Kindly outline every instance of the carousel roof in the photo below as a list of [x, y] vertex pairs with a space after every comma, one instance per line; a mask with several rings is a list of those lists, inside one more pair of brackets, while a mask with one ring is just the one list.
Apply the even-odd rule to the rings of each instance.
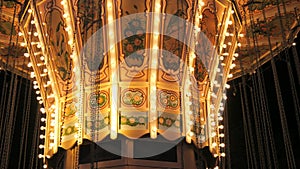
[[[238, 60], [231, 69], [233, 76], [230, 80], [241, 76], [243, 72], [251, 74], [258, 67], [271, 59], [270, 48], [273, 50], [273, 53], [277, 53], [288, 46], [292, 45], [295, 38], [300, 29], [299, 25], [300, 1], [298, 0], [288, 0], [284, 1], [274, 0], [259, 0], [251, 1], [239, 0], [234, 3], [239, 11], [243, 26], [239, 39], [240, 46], [236, 51], [239, 56]], [[28, 66], [29, 60], [24, 58], [24, 53], [27, 52], [23, 37], [18, 35], [19, 16], [23, 8], [28, 1], [27, 0], [11, 1], [8, 0], [3, 2], [0, 12], [0, 37], [0, 69], [7, 69], [23, 76], [27, 76], [32, 69]], [[270, 37], [271, 46], [269, 46], [268, 37]], [[16, 4], [16, 11], [14, 11], [14, 4]]]

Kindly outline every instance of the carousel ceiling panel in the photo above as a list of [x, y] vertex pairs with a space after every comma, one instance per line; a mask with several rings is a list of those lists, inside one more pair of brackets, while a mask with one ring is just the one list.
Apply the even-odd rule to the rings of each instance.
[[[24, 54], [27, 50], [23, 42], [23, 38], [20, 36], [18, 36], [19, 32], [18, 25], [18, 15], [21, 9], [21, 7], [24, 1], [22, 0], [17, 3], [8, 1], [1, 2], [0, 17], [0, 69], [7, 69], [20, 75], [27, 77], [31, 70], [32, 69], [27, 66], [29, 59], [25, 58]], [[14, 7], [16, 3], [16, 11]], [[14, 18], [14, 13], [16, 14]]]
[[[243, 45], [237, 50], [240, 58], [236, 60], [242, 63], [235, 62], [235, 66], [231, 71], [234, 79], [242, 74], [241, 69], [241, 64], [246, 74], [252, 71], [252, 69], [264, 63], [270, 59], [269, 51], [268, 34], [270, 34], [271, 49], [278, 51], [284, 47], [282, 34], [290, 43], [299, 30], [299, 11], [300, 2], [297, 0], [286, 0], [283, 5], [281, 1], [273, 0], [264, 0], [252, 1], [238, 0], [237, 4], [243, 23], [242, 37], [239, 38], [239, 42]], [[23, 57], [26, 51], [26, 47], [23, 42], [23, 38], [17, 36], [18, 32], [18, 15], [25, 0], [21, 0], [16, 3], [12, 1], [5, 1], [1, 7], [0, 20], [0, 66], [9, 69], [14, 70], [25, 76], [30, 73], [31, 68], [28, 67], [28, 60]], [[91, 34], [100, 28], [105, 24], [101, 17], [104, 11], [98, 5], [99, 10], [89, 10], [92, 12], [79, 12], [88, 6], [80, 1], [76, 1], [82, 5], [78, 5], [78, 12], [81, 24], [81, 34], [85, 34], [82, 38], [82, 42], [86, 41]], [[208, 3], [203, 11], [203, 26], [202, 31], [207, 31], [214, 32], [219, 26], [209, 22], [222, 19], [222, 8], [224, 8], [220, 2], [216, 0], [217, 15], [217, 19], [213, 14], [212, 4]], [[125, 3], [120, 4], [122, 10], [122, 15], [126, 15], [134, 13], [143, 12], [149, 8], [147, 3], [133, 0], [133, 4]], [[166, 12], [178, 14], [180, 11], [172, 9], [175, 4], [170, 4], [168, 0], [166, 3]], [[131, 49], [124, 41], [123, 44], [123, 54]], [[216, 40], [213, 34], [206, 33], [212, 43]], [[14, 10], [14, 4], [16, 4], [16, 15], [12, 29], [12, 23]], [[93, 70], [104, 65], [87, 65]], [[63, 70], [60, 74], [61, 78], [66, 78], [67, 74]], [[256, 39], [257, 43], [253, 44], [253, 38], [254, 34]], [[184, 2], [183, 7], [188, 5], [189, 0]], [[187, 9], [181, 9], [183, 15]], [[279, 3], [280, 16], [278, 13], [278, 1]], [[263, 15], [264, 10], [266, 22]], [[188, 17], [186, 14], [182, 17]], [[65, 62], [62, 60], [61, 65]], [[12, 35], [10, 41], [10, 33]], [[128, 63], [131, 63], [129, 58]], [[94, 8], [96, 6], [94, 2]], [[108, 77], [103, 75], [103, 77]]]
[[[239, 58], [237, 59], [236, 66], [230, 72], [234, 74], [233, 78], [236, 78], [242, 75], [242, 67], [246, 73], [252, 73], [258, 67], [271, 59], [270, 48], [272, 49], [274, 54], [278, 53], [282, 49], [292, 44], [294, 39], [299, 31], [300, 25], [299, 19], [300, 7], [300, 2], [297, 0], [289, 0], [283, 1], [271, 0], [267, 0], [245, 1], [241, 0], [237, 2], [239, 10], [241, 13], [243, 21], [243, 27], [242, 34], [243, 36], [239, 38], [239, 42], [243, 45], [237, 50], [239, 54]], [[268, 37], [271, 39], [269, 43]]]

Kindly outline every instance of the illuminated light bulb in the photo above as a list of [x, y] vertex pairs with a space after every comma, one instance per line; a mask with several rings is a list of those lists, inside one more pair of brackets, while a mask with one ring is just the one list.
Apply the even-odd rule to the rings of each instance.
[[67, 12], [66, 14], [65, 12], [63, 15], [63, 18], [67, 18], [68, 16]]
[[37, 45], [37, 48], [41, 48], [41, 44], [39, 42]]
[[45, 137], [45, 135], [40, 135], [40, 139], [44, 139]]
[[34, 11], [32, 9], [28, 9], [28, 13], [32, 13]]
[[161, 8], [161, 6], [158, 2], [155, 6], [157, 7], [155, 8]]
[[46, 122], [46, 118], [43, 118], [42, 116], [41, 121], [42, 122]]
[[228, 77], [228, 78], [232, 78], [233, 76], [233, 74], [229, 74]]
[[219, 136], [223, 138], [224, 136], [224, 134], [222, 132]]
[[231, 20], [227, 22], [229, 23], [227, 24], [232, 25], [233, 22]]
[[235, 13], [234, 10], [231, 10], [231, 14], [234, 14]]
[[233, 44], [230, 42], [226, 43], [230, 46]]
[[111, 2], [107, 2], [107, 6], [108, 8], [112, 8], [112, 3]]
[[232, 63], [230, 67], [230, 69], [232, 69], [237, 65], [234, 63]]
[[39, 145], [39, 148], [42, 149], [44, 148], [44, 145]]
[[228, 89], [230, 88], [230, 85], [229, 84], [225, 84], [225, 88]]
[[19, 32], [18, 35], [21, 36], [24, 34], [21, 32]]
[[34, 32], [34, 36], [38, 36], [38, 32]]
[[296, 45], [295, 41], [294, 43], [292, 43], [293, 46], [297, 46]]
[[225, 52], [227, 53], [223, 53], [223, 56], [229, 56], [229, 53]]
[[39, 153], [38, 158], [43, 158], [45, 156], [41, 154], [40, 155]]
[[44, 56], [41, 56], [40, 59], [41, 60], [43, 61], [45, 58]]
[[43, 166], [43, 168], [47, 169], [45, 168], [49, 167], [45, 164]]
[[45, 108], [40, 108], [40, 110], [44, 115], [45, 111]]
[[213, 142], [215, 143], [212, 143], [212, 146], [213, 148], [217, 146], [217, 143]]
[[223, 120], [223, 117], [219, 117], [218, 120], [221, 121]]
[[220, 111], [224, 111], [224, 107], [220, 107]]
[[214, 157], [218, 157], [218, 154], [214, 154]]
[[43, 103], [42, 99], [40, 102], [39, 100], [39, 104], [43, 104]]
[[40, 129], [41, 130], [46, 130], [46, 127], [45, 126], [41, 126]]
[[31, 67], [32, 65], [32, 63], [30, 61], [27, 65], [27, 67]]
[[31, 20], [31, 24], [35, 24], [35, 21], [33, 20]]
[[241, 47], [241, 43], [236, 44], [239, 46], [237, 47]]
[[37, 89], [36, 94], [40, 94], [40, 91], [38, 90]]
[[194, 136], [194, 132], [189, 132], [189, 136], [191, 137]]
[[234, 53], [234, 56], [237, 57], [240, 55], [238, 53]]
[[224, 157], [225, 157], [226, 154], [225, 153], [221, 153], [221, 156]]
[[220, 124], [219, 129], [224, 129], [224, 127], [225, 126], [221, 125]]
[[65, 1], [63, 0], [61, 1], [61, 5], [65, 5]]
[[227, 45], [225, 44], [223, 44], [223, 48], [227, 48]]
[[113, 21], [113, 17], [112, 16], [108, 16], [108, 22], [112, 22]]
[[37, 100], [41, 100], [43, 98], [39, 96], [38, 95]]
[[49, 71], [45, 68], [44, 70], [43, 68], [43, 72], [46, 73]]
[[211, 126], [213, 126], [213, 127], [217, 124], [214, 122], [215, 121], [211, 122]]
[[21, 42], [23, 43], [19, 43], [21, 44], [19, 45], [23, 47], [27, 45], [26, 44], [25, 42]]
[[34, 85], [33, 87], [34, 89], [38, 89], [40, 87], [38, 85]]
[[224, 146], [225, 148], [225, 144], [223, 143], [219, 144], [219, 146], [223, 148]]
[[237, 59], [234, 57], [231, 59], [234, 61]]
[[74, 44], [73, 43], [73, 40], [69, 40], [68, 43], [70, 45]]
[[31, 32], [28, 32], [28, 35], [31, 35]]
[[65, 29], [66, 31], [70, 31], [70, 27], [68, 25]]
[[219, 169], [219, 167], [217, 166], [215, 167], [213, 168], [215, 169]]
[[24, 56], [28, 58], [30, 56], [29, 53], [24, 53]]
[[192, 53], [191, 56], [192, 59], [195, 59], [196, 57], [195, 53]]
[[216, 136], [216, 132], [212, 132], [211, 135], [211, 137], [215, 137]]
[[194, 67], [190, 67], [190, 71], [193, 72], [194, 71]]
[[200, 1], [200, 6], [204, 6], [206, 4], [202, 1]]
[[244, 37], [244, 34], [239, 34], [240, 37]]
[[224, 60], [224, 56], [220, 56], [220, 60]]
[[229, 36], [230, 35], [228, 31], [227, 33], [226, 31], [225, 36]]

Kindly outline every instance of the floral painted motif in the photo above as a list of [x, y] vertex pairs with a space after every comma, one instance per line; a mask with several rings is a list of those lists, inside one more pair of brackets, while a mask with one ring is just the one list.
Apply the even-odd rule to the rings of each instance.
[[69, 126], [65, 128], [64, 127], [63, 134], [65, 136], [66, 136], [76, 133], [78, 131], [76, 127], [74, 126]]
[[[50, 39], [50, 46], [53, 53], [53, 55], [52, 59], [54, 63], [56, 71], [61, 79], [63, 80], [67, 80], [71, 78], [72, 74], [72, 64], [70, 56], [71, 50], [70, 46], [68, 44], [68, 36], [66, 32], [67, 31], [64, 31], [65, 27], [65, 23], [59, 10], [54, 8], [54, 9], [50, 11], [47, 15], [46, 21], [48, 26], [48, 33], [51, 38]], [[57, 18], [55, 19], [50, 19], [52, 18]]]
[[139, 89], [128, 89], [127, 91], [126, 89], [124, 93], [123, 91], [122, 97], [122, 101], [125, 105], [130, 106], [134, 106], [139, 107], [144, 103], [145, 99], [145, 95], [143, 91]]
[[145, 37], [146, 35], [142, 32], [144, 32], [143, 23], [141, 23], [141, 21], [137, 19], [136, 19], [129, 22], [127, 27], [126, 28], [123, 33], [126, 38], [126, 39], [122, 41], [123, 50], [125, 57], [125, 61], [128, 67], [137, 66], [142, 66], [142, 65], [144, 61], [144, 55], [143, 57], [145, 46], [144, 47], [145, 41]]
[[89, 129], [96, 130], [100, 130], [106, 127], [110, 124], [110, 120], [109, 116], [106, 116], [102, 119], [98, 120], [86, 121], [86, 128]]
[[176, 109], [178, 106], [179, 98], [178, 100], [178, 96], [175, 92], [171, 91], [163, 90], [159, 92], [159, 103], [165, 108]]
[[66, 105], [65, 113], [65, 117], [72, 117], [74, 115], [76, 115], [74, 114], [78, 111], [77, 110], [76, 106], [74, 102], [70, 103]]
[[184, 19], [182, 20], [178, 19], [178, 17], [183, 19], [186, 14], [180, 9], [174, 13], [166, 27], [165, 34], [165, 36], [163, 36], [163, 56], [162, 60], [163, 60], [162, 64], [166, 70], [171, 70], [176, 71], [179, 69], [180, 65], [180, 59], [183, 51], [183, 47], [184, 45], [182, 42], [185, 36], [185, 23]]
[[181, 127], [180, 126], [180, 121], [178, 119], [176, 120], [169, 117], [165, 117], [162, 116], [158, 117], [158, 121], [159, 125], [161, 125], [167, 127], [171, 127], [172, 125], [177, 128]]
[[195, 69], [194, 73], [195, 77], [197, 80], [198, 81], [202, 82], [205, 78], [208, 73], [206, 69], [205, 68], [204, 64], [202, 62], [199, 58], [200, 57], [196, 57]]
[[108, 102], [108, 93], [105, 91], [98, 91], [100, 92], [95, 92], [90, 95], [89, 102], [90, 108], [93, 109], [100, 108], [100, 109], [104, 107]]
[[146, 125], [147, 117], [141, 116], [133, 117], [135, 116], [121, 116], [120, 119], [120, 124], [123, 125], [128, 125], [134, 127], [134, 126], [143, 125], [145, 126]]

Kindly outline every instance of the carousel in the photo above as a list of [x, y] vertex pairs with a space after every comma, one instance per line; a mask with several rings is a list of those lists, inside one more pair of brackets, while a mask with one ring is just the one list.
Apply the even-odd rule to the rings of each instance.
[[[222, 0], [99, 0], [25, 0], [19, 9], [19, 31], [15, 37], [22, 39], [19, 47], [27, 61], [21, 62], [27, 66], [20, 65], [14, 66], [14, 71], [22, 76], [29, 76], [35, 89], [40, 107], [40, 121], [39, 141], [40, 153], [38, 157], [43, 161], [42, 168], [179, 168], [189, 169], [225, 167], [225, 155], [224, 110], [226, 97], [226, 89], [230, 88], [226, 81], [240, 76], [247, 71], [251, 72], [250, 65], [261, 64], [270, 58], [268, 51], [262, 51], [261, 58], [255, 61], [240, 55], [249, 55], [255, 46], [241, 46], [247, 43], [245, 36], [250, 36], [246, 29], [256, 19], [263, 15], [254, 12], [261, 6], [255, 4], [242, 6], [234, 1]], [[267, 4], [267, 11], [263, 16], [272, 16], [271, 8], [273, 4]], [[288, 18], [287, 28], [293, 26], [292, 18]], [[270, 43], [270, 47], [274, 48], [284, 44]], [[263, 32], [263, 25], [258, 25], [257, 30]], [[237, 65], [236, 59], [247, 66]], [[264, 45], [265, 39], [255, 45]], [[2, 58], [1, 64], [10, 64]]]

